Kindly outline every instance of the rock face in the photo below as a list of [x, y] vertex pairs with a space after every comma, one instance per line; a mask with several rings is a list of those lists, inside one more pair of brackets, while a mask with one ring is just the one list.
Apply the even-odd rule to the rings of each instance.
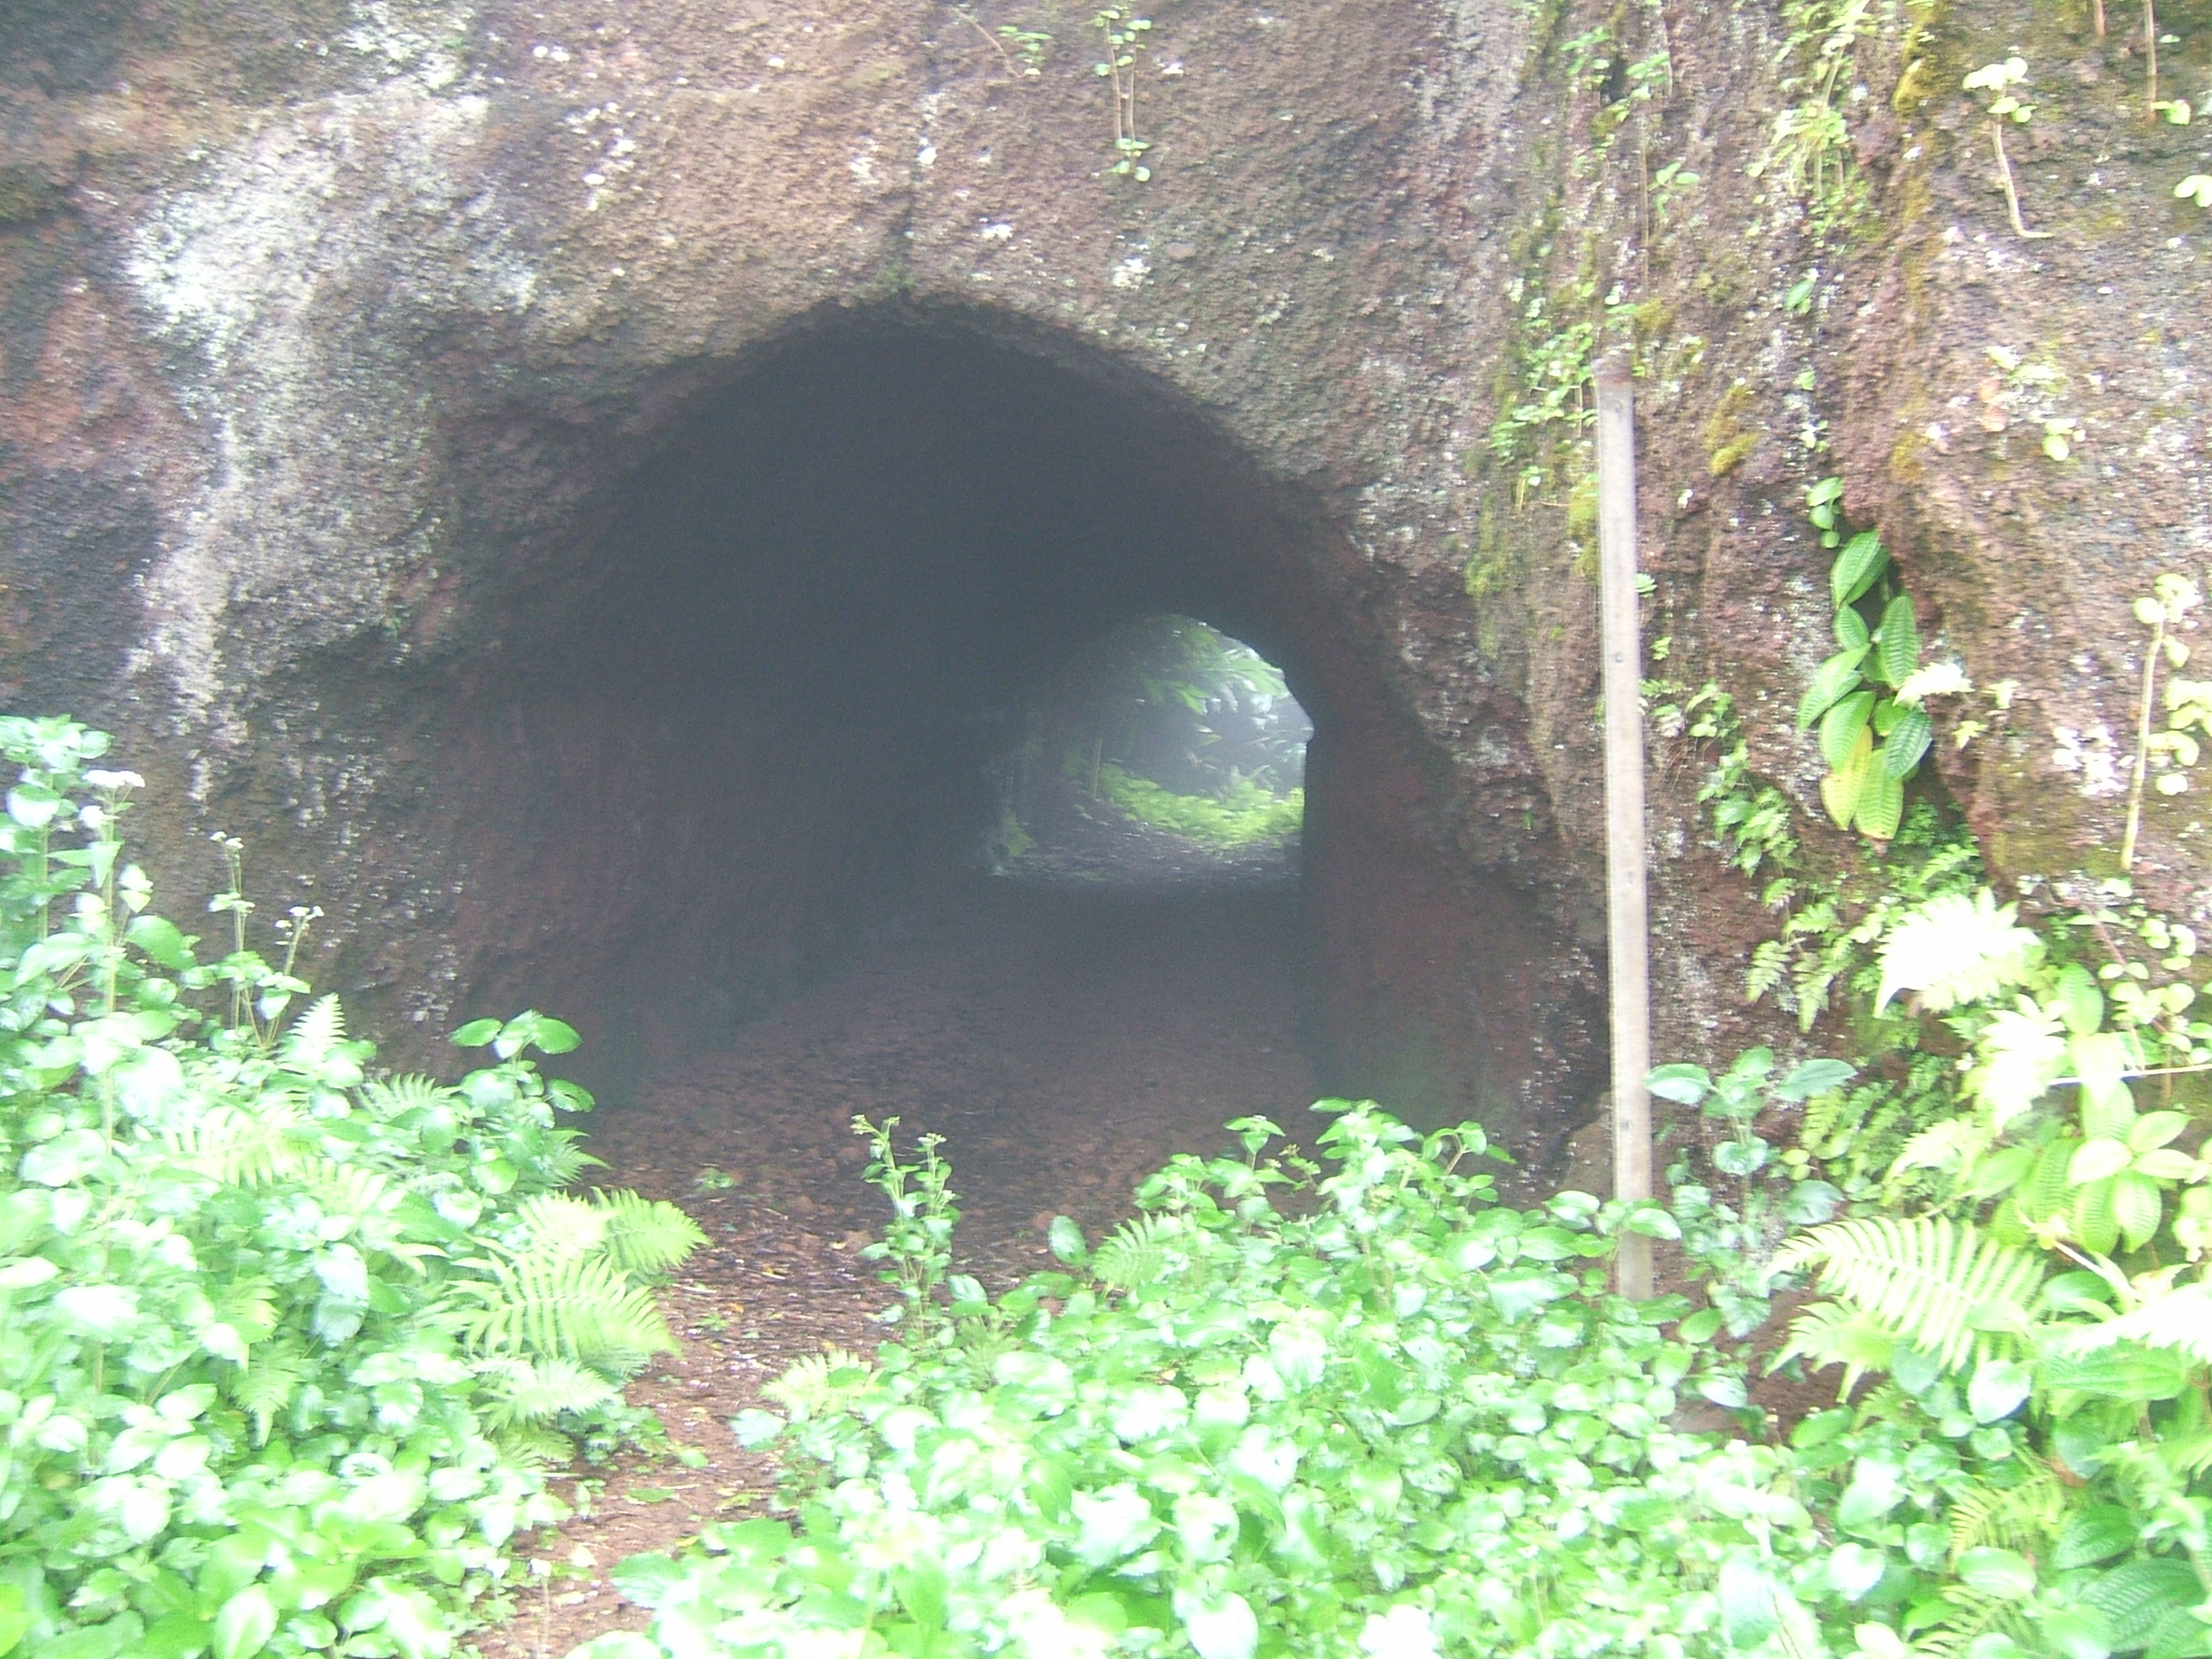
[[[1089, 9], [1054, 3], [287, 0], [211, 10], [145, 0], [15, 0], [0, 21], [0, 664], [10, 704], [108, 723], [204, 828], [246, 836], [271, 888], [323, 906], [340, 952], [322, 979], [426, 1031], [520, 1000], [584, 1011], [607, 1051], [714, 1038], [850, 945], [967, 831], [995, 719], [1051, 651], [1146, 611], [1192, 611], [1268, 651], [1316, 718], [1308, 842], [1314, 1026], [1334, 1079], [1437, 1116], [1473, 1111], [1534, 1148], [1557, 1143], [1605, 1086], [1595, 612], [1575, 507], [1487, 437], [1535, 387], [1569, 289], [1634, 323], [1646, 377], [1644, 544], [1671, 672], [1735, 691], [1759, 768], [1806, 799], [1818, 766], [1788, 718], [1825, 638], [1825, 562], [1800, 508], [1808, 480], [1841, 469], [1853, 520], [1883, 526], [1936, 635], [1978, 678], [2019, 684], [1980, 742], [1944, 750], [1943, 777], [2008, 874], [2094, 869], [2117, 836], [2144, 637], [2127, 608], [2154, 574], [2212, 556], [2202, 341], [2212, 220], [2170, 193], [2205, 130], [2148, 125], [2122, 43], [2039, 34], [2037, 69], [2066, 92], [2020, 147], [2023, 191], [2050, 240], [2020, 240], [1986, 185], [1989, 136], [1958, 78], [2033, 21], [1997, 3], [1954, 6], [1941, 40], [1865, 41], [1856, 156], [1877, 213], [1844, 260], [1817, 252], [1774, 176], [1747, 177], [1783, 104], [1773, 50], [1799, 23], [1754, 7], [1611, 15], [1486, 0], [1264, 9], [1164, 0], [1132, 69], [1147, 180], [1112, 173], [1115, 113]], [[1684, 1053], [1730, 1034], [1755, 896], [1699, 847], [1693, 769], [1660, 757], [1662, 1046]], [[2149, 809], [2140, 872], [2175, 911], [2204, 908], [2203, 835], [2185, 793]], [[2165, 72], [2192, 96], [2212, 29], [2201, 19]], [[2045, 417], [2084, 422], [2069, 462], [2039, 453]], [[2057, 378], [1991, 368], [1994, 345]]]

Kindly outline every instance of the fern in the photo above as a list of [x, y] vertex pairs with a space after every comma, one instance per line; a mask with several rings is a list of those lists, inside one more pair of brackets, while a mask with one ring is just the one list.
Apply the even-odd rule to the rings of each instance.
[[694, 1250], [706, 1245], [708, 1237], [686, 1212], [671, 1202], [645, 1200], [633, 1191], [623, 1190], [610, 1193], [595, 1191], [592, 1195], [594, 1212], [605, 1219], [605, 1249], [609, 1258], [626, 1273], [647, 1277], [659, 1275], [682, 1263]]
[[291, 1023], [280, 1046], [280, 1057], [289, 1066], [299, 1067], [310, 1066], [344, 1039], [344, 1020], [338, 997], [328, 994], [314, 1002]]
[[1882, 943], [1880, 958], [1881, 974], [1875, 1005], [1877, 1012], [1901, 991], [1916, 991], [1921, 1008], [1934, 1013], [1989, 999], [2025, 983], [2043, 957], [2044, 948], [2039, 935], [2016, 924], [2016, 905], [1998, 906], [1990, 890], [1984, 888], [1972, 894], [1939, 894], [1896, 923]]
[[531, 1240], [527, 1254], [533, 1259], [548, 1264], [599, 1254], [607, 1243], [608, 1217], [599, 1206], [566, 1194], [548, 1193], [525, 1199], [516, 1211]]
[[1147, 1213], [1125, 1222], [1097, 1248], [1091, 1264], [1093, 1274], [1102, 1283], [1114, 1289], [1127, 1291], [1158, 1279], [1165, 1273], [1172, 1260], [1170, 1241], [1183, 1230], [1174, 1218]]
[[2212, 1364], [2212, 1283], [2200, 1280], [2153, 1296], [2136, 1309], [2069, 1335], [2062, 1346], [2061, 1353], [2081, 1354], [2122, 1341], [2137, 1342], [2149, 1348], [2177, 1351], [2199, 1364]]
[[2024, 1612], [2026, 1604], [2014, 1599], [1973, 1590], [1960, 1583], [1946, 1584], [1942, 1592], [1944, 1611], [1917, 1645], [1916, 1653], [1929, 1659], [1963, 1659], [1980, 1637], [1993, 1632], [2002, 1633], [2023, 1647], [2033, 1647], [2036, 1639]]
[[262, 1188], [296, 1176], [322, 1160], [306, 1142], [308, 1133], [295, 1107], [276, 1095], [258, 1101], [254, 1113], [218, 1103], [187, 1125], [164, 1132], [162, 1139], [173, 1160], [188, 1170], [228, 1186]]
[[485, 1261], [468, 1264], [489, 1271], [489, 1279], [461, 1280], [453, 1285], [434, 1316], [479, 1352], [516, 1357], [566, 1357], [620, 1370], [633, 1368], [652, 1352], [676, 1351], [672, 1333], [649, 1294], [601, 1256], [547, 1261], [525, 1257], [513, 1261]]
[[360, 1091], [364, 1104], [378, 1117], [387, 1120], [448, 1103], [458, 1097], [458, 1091], [423, 1074], [410, 1073], [367, 1083]]
[[568, 1437], [550, 1425], [543, 1423], [522, 1423], [509, 1427], [492, 1437], [494, 1443], [504, 1459], [529, 1471], [566, 1465], [573, 1458], [574, 1449]]
[[574, 1360], [551, 1356], [532, 1360], [504, 1359], [485, 1362], [478, 1370], [493, 1384], [493, 1401], [485, 1412], [487, 1423], [496, 1431], [556, 1417], [562, 1413], [589, 1411], [619, 1398], [620, 1389], [606, 1378]]
[[1893, 1362], [1899, 1338], [1879, 1321], [1857, 1310], [1833, 1302], [1810, 1304], [1799, 1312], [1790, 1328], [1788, 1339], [1769, 1365], [1771, 1371], [1797, 1355], [1809, 1359], [1816, 1370], [1840, 1364], [1846, 1369], [1838, 1393], [1838, 1401], [1848, 1399], [1858, 1380], [1869, 1371], [1887, 1371]]
[[2050, 1465], [2031, 1459], [2032, 1473], [2016, 1486], [1999, 1487], [1981, 1480], [1972, 1483], [1954, 1499], [1950, 1513], [1950, 1561], [1954, 1568], [1967, 1549], [1994, 1545], [2039, 1558], [2064, 1527], [2069, 1513], [2066, 1491]]
[[236, 1369], [224, 1380], [224, 1391], [233, 1403], [253, 1419], [255, 1444], [266, 1443], [276, 1415], [291, 1405], [306, 1369], [301, 1357], [291, 1352], [265, 1350], [252, 1355], [247, 1365]]
[[1820, 1265], [1820, 1289], [1880, 1322], [1914, 1346], [1954, 1371], [1976, 1354], [2016, 1349], [2017, 1341], [2002, 1333], [2022, 1329], [2045, 1273], [2041, 1261], [2029, 1253], [1981, 1237], [1972, 1224], [1942, 1218], [1883, 1216], [1835, 1223], [1814, 1229], [1790, 1243], [1774, 1260], [1777, 1271], [1797, 1271]]
[[842, 1347], [832, 1347], [819, 1354], [806, 1357], [793, 1364], [778, 1380], [763, 1388], [764, 1396], [787, 1407], [799, 1420], [823, 1415], [839, 1409], [873, 1384], [876, 1376], [873, 1365], [860, 1356]]

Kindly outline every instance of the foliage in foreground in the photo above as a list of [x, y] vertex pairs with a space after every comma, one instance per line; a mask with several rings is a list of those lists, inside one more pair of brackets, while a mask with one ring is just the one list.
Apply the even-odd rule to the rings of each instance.
[[335, 999], [285, 1018], [306, 986], [246, 947], [246, 902], [234, 889], [210, 907], [233, 917], [232, 951], [211, 962], [149, 907], [149, 883], [125, 858], [118, 825], [139, 780], [90, 768], [107, 739], [68, 721], [0, 720], [0, 750], [21, 770], [0, 822], [0, 1652], [40, 1659], [253, 1659], [254, 1655], [439, 1659], [507, 1579], [513, 1535], [567, 1512], [544, 1489], [544, 1464], [646, 1426], [620, 1400], [620, 1380], [670, 1337], [644, 1283], [682, 1258], [699, 1237], [682, 1212], [621, 1193], [582, 1200], [557, 1193], [589, 1162], [555, 1115], [592, 1104], [576, 1086], [542, 1078], [526, 1054], [574, 1048], [574, 1032], [536, 1013], [465, 1027], [456, 1041], [493, 1049], [492, 1062], [451, 1088], [420, 1077], [370, 1078], [371, 1045], [346, 1039]]
[[[1675, 1426], [1685, 1400], [1743, 1406], [1744, 1375], [1713, 1340], [1721, 1322], [1679, 1297], [1638, 1306], [1607, 1292], [1603, 1262], [1620, 1224], [1669, 1231], [1668, 1218], [1569, 1194], [1528, 1212], [1495, 1204], [1474, 1125], [1422, 1139], [1369, 1105], [1339, 1112], [1320, 1139], [1328, 1165], [1261, 1155], [1274, 1126], [1243, 1121], [1246, 1159], [1178, 1158], [1142, 1188], [1140, 1217], [1091, 1252], [1064, 1220], [1053, 1240], [1071, 1271], [1042, 1275], [994, 1303], [942, 1267], [951, 1207], [933, 1156], [895, 1196], [902, 1212], [884, 1247], [906, 1301], [903, 1336], [870, 1361], [839, 1353], [795, 1368], [777, 1390], [789, 1417], [741, 1419], [740, 1431], [786, 1449], [799, 1527], [764, 1520], [710, 1528], [691, 1556], [626, 1563], [618, 1582], [657, 1611], [652, 1637], [606, 1635], [584, 1650], [599, 1659], [659, 1654], [1178, 1654], [1218, 1659], [1290, 1652], [1421, 1659], [1442, 1652], [1750, 1651], [1778, 1634], [1816, 1644], [1822, 1618], [1848, 1628], [1869, 1586], [1835, 1574], [1809, 1503], [1833, 1496], [1854, 1442], [1840, 1421], [1822, 1424], [1816, 1453], [1721, 1440]], [[1287, 1214], [1270, 1192], [1309, 1193]]]
[[1218, 796], [1182, 795], [1109, 762], [1097, 768], [1098, 793], [1115, 806], [1140, 821], [1194, 841], [1230, 847], [1285, 837], [1299, 831], [1304, 817], [1304, 790], [1297, 787], [1279, 795], [1252, 779], [1236, 778], [1224, 787]]
[[[1757, 1659], [2201, 1659], [2212, 1653], [2212, 1208], [2201, 1127], [2179, 1110], [2138, 1111], [2130, 1085], [2160, 1057], [2200, 1064], [2201, 1030], [2124, 968], [2099, 980], [1984, 893], [1926, 897], [1885, 921], [1877, 1003], [1908, 991], [1971, 1054], [1954, 1115], [1906, 1141], [1887, 1182], [1830, 1180], [1803, 1146], [1778, 1158], [1760, 1129], [1790, 1112], [1827, 1146], [1857, 1073], [1845, 1063], [1747, 1054], [1718, 1079], [1693, 1066], [1662, 1067], [1654, 1089], [1718, 1121], [1725, 1136], [1676, 1170], [1674, 1207], [1631, 1209], [1570, 1193], [1522, 1212], [1494, 1205], [1475, 1125], [1422, 1139], [1371, 1106], [1344, 1107], [1321, 1139], [1327, 1166], [1262, 1152], [1275, 1127], [1241, 1121], [1246, 1158], [1177, 1158], [1139, 1191], [1140, 1216], [1092, 1252], [1063, 1218], [1052, 1241], [1067, 1267], [994, 1301], [950, 1267], [954, 1205], [933, 1142], [904, 1164], [881, 1128], [872, 1175], [897, 1212], [882, 1245], [902, 1334], [872, 1361], [840, 1351], [798, 1365], [770, 1393], [787, 1411], [740, 1417], [740, 1437], [781, 1446], [795, 1522], [710, 1526], [689, 1555], [625, 1563], [617, 1582], [656, 1613], [650, 1634], [599, 1638], [586, 1659], [1026, 1655], [1365, 1656], [1757, 1656]], [[1747, 1403], [1746, 1354], [1721, 1338], [1759, 1334], [1776, 1287], [1808, 1273], [1825, 1297], [1800, 1311], [1775, 1362], [1842, 1369], [1841, 1402], [1780, 1432]], [[1706, 1279], [1707, 1306], [1678, 1296], [1638, 1305], [1607, 1294], [1604, 1264], [1623, 1225], [1680, 1240]], [[1692, 1398], [1726, 1434], [1687, 1431], [1682, 1402]]]

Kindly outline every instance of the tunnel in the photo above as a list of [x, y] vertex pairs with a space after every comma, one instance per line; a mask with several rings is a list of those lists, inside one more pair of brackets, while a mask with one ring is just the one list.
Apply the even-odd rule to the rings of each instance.
[[[1570, 927], [1531, 893], [1467, 860], [1439, 819], [1441, 759], [1425, 747], [1356, 595], [1361, 557], [1299, 485], [1263, 475], [1206, 416], [1085, 343], [953, 318], [838, 313], [690, 390], [628, 450], [619, 483], [567, 508], [562, 535], [519, 538], [493, 642], [434, 692], [420, 719], [445, 749], [439, 791], [461, 805], [441, 827], [466, 877], [448, 928], [501, 943], [471, 964], [454, 990], [456, 1015], [530, 1005], [568, 1012], [586, 1034], [585, 1074], [620, 1095], [683, 1057], [743, 1049], [795, 997], [823, 994], [962, 907], [1032, 907], [1021, 927], [1127, 940], [1201, 979], [1260, 963], [1291, 1012], [1263, 1045], [1224, 1014], [1221, 1054], [1297, 1051], [1278, 1091], [1377, 1097], [1416, 1123], [1480, 1118], [1501, 1140], [1544, 1152], [1591, 1109], [1602, 1066], [1599, 1013]], [[1263, 896], [1153, 896], [1117, 911], [1102, 896], [994, 889], [973, 867], [1012, 711], [1073, 653], [1132, 620], [1169, 614], [1201, 618], [1275, 663], [1313, 722], [1296, 883]], [[1065, 951], [1029, 976], [1045, 1005]], [[1118, 996], [1068, 981], [1069, 1000]]]

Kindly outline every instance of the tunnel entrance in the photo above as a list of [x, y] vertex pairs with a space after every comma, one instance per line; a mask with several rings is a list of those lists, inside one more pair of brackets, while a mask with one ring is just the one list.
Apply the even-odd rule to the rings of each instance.
[[[683, 1074], [702, 1099], [787, 1097], [841, 1131], [850, 1088], [683, 1071], [687, 1057], [810, 1054], [833, 1071], [928, 1076], [940, 1121], [988, 1095], [1010, 1170], [1042, 1138], [1152, 1150], [1156, 1138], [1076, 1106], [1095, 1133], [1048, 1112], [1047, 1101], [1188, 1096], [1213, 1127], [1242, 1109], [1297, 1113], [1317, 1093], [1372, 1095], [1418, 1121], [1480, 1117], [1504, 1139], [1561, 1136], [1595, 1091], [1590, 988], [1564, 925], [1502, 874], [1458, 851], [1442, 786], [1450, 761], [1430, 749], [1394, 676], [1394, 646], [1362, 599], [1367, 560], [1337, 532], [1325, 499], [1260, 472], [1201, 415], [1079, 342], [1008, 335], [970, 318], [845, 314], [654, 409], [623, 485], [565, 511], [563, 533], [518, 544], [495, 652], [470, 667], [434, 718], [457, 737], [444, 764], [464, 808], [447, 826], [471, 882], [459, 926], [511, 943], [458, 988], [467, 1010], [529, 1004], [571, 1011], [615, 1096]], [[1312, 722], [1301, 778], [1244, 763], [1237, 787], [1206, 793], [1231, 817], [1300, 796], [1298, 836], [1271, 838], [1275, 880], [1124, 901], [1024, 879], [1005, 843], [1010, 757], [1054, 718], [1038, 697], [1079, 665], [1163, 626], [1246, 654]], [[917, 1010], [899, 1030], [974, 1032], [942, 1066], [844, 1031], [871, 998]], [[1200, 797], [1195, 780], [1142, 773], [1129, 733], [1118, 761], [1102, 736], [1079, 793]], [[719, 1167], [740, 1139], [728, 1108], [702, 1106], [689, 1149], [653, 1157]], [[1101, 1066], [1115, 1032], [1182, 1034], [1131, 1073]], [[1060, 730], [1051, 775], [1065, 779], [1073, 732]]]

